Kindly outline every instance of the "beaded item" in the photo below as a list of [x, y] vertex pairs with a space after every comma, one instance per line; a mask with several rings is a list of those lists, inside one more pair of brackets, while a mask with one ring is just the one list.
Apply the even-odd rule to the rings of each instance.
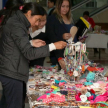
[[74, 43], [72, 42], [73, 43], [68, 43], [65, 49], [64, 54], [64, 60], [66, 64], [66, 71], [69, 76], [71, 81], [73, 81], [78, 80], [82, 73], [84, 73], [85, 69], [85, 66], [84, 66], [87, 61], [88, 61], [86, 51], [86, 45], [81, 43], [81, 42]]

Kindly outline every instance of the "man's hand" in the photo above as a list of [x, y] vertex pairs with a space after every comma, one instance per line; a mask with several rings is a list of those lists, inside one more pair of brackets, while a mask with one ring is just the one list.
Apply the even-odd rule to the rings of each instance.
[[58, 61], [61, 67], [61, 68], [65, 70], [66, 68], [65, 61], [62, 59]]
[[55, 42], [54, 44], [57, 50], [58, 49], [64, 49], [62, 48], [66, 47], [67, 43], [63, 41], [57, 41], [59, 42]]
[[63, 39], [67, 40], [71, 37], [73, 36], [69, 33], [64, 33], [63, 35]]
[[36, 40], [32, 40], [32, 46], [34, 47], [38, 47], [45, 46], [46, 45], [45, 41], [38, 39], [34, 39]]

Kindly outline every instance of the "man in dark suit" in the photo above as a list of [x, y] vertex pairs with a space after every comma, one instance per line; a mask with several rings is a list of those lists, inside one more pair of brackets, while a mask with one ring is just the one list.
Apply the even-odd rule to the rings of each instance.
[[55, 8], [56, 0], [48, 0], [48, 8], [49, 8], [48, 12], [48, 16], [50, 16], [53, 12]]

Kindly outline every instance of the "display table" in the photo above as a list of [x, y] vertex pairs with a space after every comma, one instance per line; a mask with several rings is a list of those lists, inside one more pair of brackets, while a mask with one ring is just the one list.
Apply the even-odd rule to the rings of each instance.
[[86, 42], [86, 47], [89, 48], [99, 48], [99, 60], [100, 58], [100, 48], [104, 48], [107, 49], [108, 47], [108, 35], [104, 34], [96, 34], [88, 33], [87, 35], [88, 37], [85, 42]]
[[[101, 105], [105, 106], [106, 105], [107, 107], [104, 107], [106, 108], [108, 107], [107, 105], [107, 103], [98, 103], [99, 99], [95, 104], [95, 100], [90, 99], [89, 96], [92, 96], [89, 94], [88, 98], [85, 100], [89, 100], [89, 98], [92, 102], [92, 105], [90, 101], [84, 101], [82, 97], [81, 99], [81, 96], [85, 96], [87, 95], [81, 95], [81, 93], [83, 94], [83, 89], [85, 90], [84, 82], [86, 82], [86, 80], [85, 78], [75, 82], [71, 81], [70, 82], [70, 77], [62, 70], [58, 72], [57, 71], [57, 70], [51, 67], [52, 68], [39, 67], [40, 66], [30, 69], [29, 79], [27, 83], [27, 95], [29, 100], [30, 108], [96, 108], [96, 107]], [[101, 87], [103, 88], [108, 86], [104, 79], [102, 77], [101, 74], [98, 74], [101, 76], [100, 80], [102, 81], [103, 80], [105, 81], [101, 83], [103, 84], [98, 85], [100, 84], [95, 83], [92, 85], [87, 87], [88, 92], [90, 89], [90, 88], [94, 89], [97, 94], [100, 93], [106, 93], [108, 92], [104, 89], [99, 89]], [[97, 67], [97, 68], [94, 68], [95, 72], [98, 69], [98, 73], [104, 73], [106, 71], [102, 68]], [[92, 70], [93, 72], [93, 68], [90, 67], [86, 65], [85, 69], [89, 72], [90, 69], [92, 69], [91, 72]], [[97, 77], [95, 80], [95, 81], [99, 80], [98, 75], [96, 75]], [[97, 64], [93, 64], [89, 62], [89, 64], [93, 66]], [[87, 76], [87, 72], [85, 72], [85, 76]], [[107, 99], [107, 94], [105, 94], [105, 95]], [[97, 88], [100, 90], [95, 89]], [[97, 108], [102, 108], [100, 107], [99, 107]], [[77, 102], [76, 100], [77, 98]]]

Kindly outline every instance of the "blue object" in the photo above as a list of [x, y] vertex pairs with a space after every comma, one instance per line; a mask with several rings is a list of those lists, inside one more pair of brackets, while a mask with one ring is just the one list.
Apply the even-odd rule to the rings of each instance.
[[91, 72], [89, 72], [86, 78], [87, 81], [90, 82], [88, 81], [93, 81], [95, 77], [95, 73]]
[[57, 92], [58, 91], [54, 91], [50, 93], [56, 94]]
[[88, 97], [92, 96], [91, 95], [90, 92], [87, 92], [85, 95]]
[[56, 80], [55, 79], [55, 83], [58, 84], [60, 83], [58, 82], [63, 82], [68, 83], [64, 80], [60, 80], [62, 81]]
[[50, 93], [47, 93], [48, 96], [50, 96]]
[[93, 83], [91, 82], [84, 82], [84, 85], [87, 85], [85, 86], [89, 85], [93, 85]]
[[59, 80], [55, 80], [55, 83], [58, 84], [59, 84], [60, 81]]

